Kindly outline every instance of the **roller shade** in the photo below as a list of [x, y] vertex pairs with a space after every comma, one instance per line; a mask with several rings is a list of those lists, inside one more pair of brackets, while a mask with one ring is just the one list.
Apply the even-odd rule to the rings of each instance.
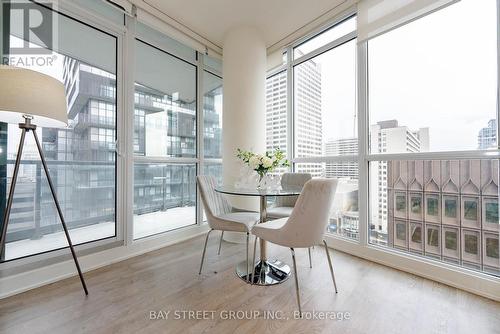
[[283, 52], [281, 49], [279, 50], [267, 55], [267, 62], [266, 67], [267, 71], [268, 71], [283, 65]]
[[[52, 33], [54, 40], [53, 47], [53, 51], [73, 58], [111, 73], [116, 74], [116, 38], [98, 30], [67, 17], [53, 12], [49, 9], [42, 6], [37, 6], [36, 9], [45, 14], [52, 13], [53, 24], [43, 25], [37, 32], [39, 36], [48, 36]], [[11, 11], [10, 34], [21, 39], [30, 38], [29, 42], [39, 46], [38, 37], [31, 35], [25, 38], [23, 31], [24, 27], [16, 11]], [[21, 22], [19, 25], [13, 22]]]
[[405, 24], [460, 0], [361, 0], [358, 4], [358, 14], [357, 18], [358, 28], [358, 43], [362, 42]]
[[186, 103], [190, 103], [196, 101], [196, 68], [194, 66], [145, 44], [136, 40], [136, 57], [135, 76], [136, 82], [149, 88], [154, 89], [170, 96], [178, 95], [178, 99]]
[[184, 33], [166, 23], [157, 17], [140, 8], [137, 8], [137, 20], [142, 23], [162, 33], [187, 46], [197, 51], [202, 53], [207, 54], [215, 58], [221, 58], [221, 54], [215, 51], [194, 39], [188, 36]]
[[140, 22], [138, 22], [136, 26], [136, 37], [141, 40], [145, 41], [165, 51], [183, 59], [193, 62], [196, 62], [196, 54], [195, 50], [171, 38], [165, 34], [158, 31]]
[[114, 4], [122, 8], [128, 15], [132, 15], [132, 5], [129, 1], [125, 0], [104, 0], [104, 1], [109, 3]]

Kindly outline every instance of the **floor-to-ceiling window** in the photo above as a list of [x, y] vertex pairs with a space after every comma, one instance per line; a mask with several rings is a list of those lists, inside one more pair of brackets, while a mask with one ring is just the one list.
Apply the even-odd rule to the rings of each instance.
[[[7, 5], [2, 2], [4, 19], [10, 20], [9, 31], [3, 34], [5, 48], [2, 62], [47, 74], [61, 81], [65, 85], [68, 111], [69, 126], [65, 129], [38, 127], [38, 133], [62, 210], [75, 245], [116, 236], [116, 157], [115, 150], [117, 113], [116, 108], [116, 72], [117, 38], [107, 33], [33, 2], [12, 2]], [[11, 260], [66, 247], [66, 241], [33, 138], [28, 134], [23, 153], [7, 234], [5, 260]], [[2, 125], [2, 139], [0, 148], [5, 168], [1, 169], [1, 188], [3, 205], [12, 180], [12, 174], [17, 153], [20, 131], [16, 124]], [[46, 20], [57, 22], [54, 26], [49, 22], [37, 31], [38, 35], [31, 33], [26, 36], [22, 16], [28, 12], [38, 14]]]
[[346, 19], [320, 34], [309, 39], [294, 47], [293, 52], [294, 57], [292, 69], [293, 73], [293, 151], [294, 171], [309, 173], [314, 177], [323, 177], [340, 179], [334, 203], [334, 208], [327, 228], [330, 233], [358, 240], [359, 211], [358, 206], [358, 124], [356, 102], [356, 16]]
[[483, 154], [484, 150], [497, 150], [497, 88], [498, 70], [497, 2], [493, 0], [482, 1], [480, 7], [476, 1], [463, 0], [368, 41], [369, 143], [370, 163], [369, 167], [370, 187], [369, 242], [490, 273], [500, 275], [498, 194], [499, 170], [498, 159]]
[[[195, 224], [202, 223], [202, 211], [197, 200], [196, 174], [210, 174], [222, 180], [222, 63], [210, 49], [197, 50], [168, 36], [160, 24], [143, 12], [136, 17], [112, 3], [98, 0], [63, 2], [18, 0], [14, 1], [1, 1], [0, 48], [1, 63], [36, 70], [57, 78], [66, 87], [69, 127], [61, 129], [37, 128], [71, 237], [78, 250], [95, 251], [125, 243], [125, 251], [132, 242], [149, 242], [146, 237], [188, 226], [182, 233], [198, 230]], [[13, 261], [0, 267], [23, 271], [18, 265], [27, 265], [30, 270], [39, 266], [39, 260], [51, 261], [65, 252], [50, 252], [67, 246], [32, 137], [28, 135], [23, 155], [7, 237], [5, 257], [7, 261], [30, 257], [21, 261]], [[4, 207], [10, 185], [20, 132], [16, 125], [0, 123], [0, 194], [0, 207]], [[41, 27], [30, 31], [32, 14], [34, 20], [47, 19]]]
[[[296, 42], [285, 49], [291, 55], [288, 63], [271, 72], [267, 80], [267, 147], [282, 143], [291, 143], [293, 171], [310, 173], [315, 177], [333, 177], [339, 180], [332, 216], [327, 228], [331, 236], [352, 238], [363, 252], [381, 250], [414, 255], [495, 275], [500, 275], [498, 187], [499, 172], [497, 128], [498, 109], [498, 1], [490, 0], [480, 4], [471, 0], [461, 0], [367, 40], [357, 41], [355, 10], [341, 14], [334, 25], [308, 38]], [[280, 131], [280, 119], [294, 121], [284, 136]], [[292, 104], [287, 112], [286, 104]]]
[[[197, 91], [196, 86], [197, 70], [195, 65], [164, 50], [137, 39], [135, 47], [136, 53], [135, 77], [134, 116], [134, 240], [196, 223], [196, 189], [197, 147]], [[196, 51], [191, 50], [193, 58]]]

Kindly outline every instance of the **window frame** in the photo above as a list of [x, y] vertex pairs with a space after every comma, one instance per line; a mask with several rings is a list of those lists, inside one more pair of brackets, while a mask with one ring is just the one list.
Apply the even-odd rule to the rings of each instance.
[[[368, 234], [371, 214], [369, 202], [370, 185], [369, 174], [369, 162], [375, 162], [399, 160], [465, 160], [471, 159], [485, 160], [495, 160], [500, 158], [500, 142], [497, 135], [497, 149], [489, 150], [436, 151], [432, 152], [404, 153], [369, 153], [369, 134], [370, 130], [368, 98], [368, 70], [369, 40], [358, 44], [358, 111], [360, 120], [359, 125], [359, 134], [363, 133], [366, 138], [360, 139], [359, 144], [360, 161], [362, 165], [363, 185], [368, 186], [360, 194], [368, 205], [360, 205], [363, 209], [363, 218], [360, 222], [360, 227], [365, 231], [364, 236], [361, 240], [360, 246], [365, 248], [369, 251], [380, 253], [390, 253], [402, 258], [411, 259], [413, 263], [422, 262], [439, 268], [448, 269], [474, 278], [478, 278], [500, 282], [500, 278], [481, 270], [472, 270], [459, 264], [452, 264], [420, 255], [414, 255], [404, 251], [370, 242]], [[500, 98], [500, 44], [497, 48], [497, 93], [496, 116], [498, 121], [500, 114], [499, 102]], [[454, 226], [443, 226], [441, 232], [443, 236], [439, 236], [439, 243], [444, 243], [444, 233]], [[460, 230], [457, 226], [457, 242], [458, 252], [461, 252], [461, 235]], [[422, 242], [427, 243], [427, 228], [424, 229]], [[500, 17], [500, 1], [497, 0], [497, 18]], [[500, 36], [500, 24], [497, 19], [497, 36]], [[499, 133], [500, 125], [497, 121], [497, 134]], [[458, 195], [457, 205], [460, 206], [460, 199]], [[438, 211], [444, 208], [441, 202]], [[424, 196], [423, 204], [426, 200], [426, 196]]]
[[[357, 31], [355, 30], [327, 43], [316, 49], [299, 57], [294, 60], [294, 49], [321, 34], [350, 19], [354, 18], [357, 14], [357, 10], [353, 7], [338, 15], [333, 21], [310, 34], [296, 41], [286, 48], [287, 60], [285, 65], [274, 70], [273, 73], [278, 72], [284, 68], [287, 72], [287, 87], [288, 91], [287, 98], [288, 125], [289, 129], [288, 137], [288, 158], [291, 162], [291, 168], [292, 172], [297, 172], [297, 164], [304, 163], [356, 163], [358, 166], [358, 204], [361, 200], [360, 194], [361, 192], [361, 178], [360, 151], [359, 141], [361, 135], [359, 129], [359, 118], [361, 118], [358, 111], [358, 154], [344, 155], [330, 155], [306, 157], [296, 157], [296, 141], [295, 102], [295, 98], [294, 94], [295, 90], [294, 69], [298, 66], [323, 54], [352, 41], [356, 41], [357, 37]], [[349, 237], [335, 234], [328, 232], [328, 235], [348, 241], [357, 243], [357, 240]], [[358, 238], [360, 241], [362, 227], [358, 225]], [[358, 208], [359, 212], [359, 221], [361, 221], [361, 204]], [[355, 98], [352, 103], [359, 103]], [[355, 54], [358, 54], [358, 49]]]
[[[297, 163], [344, 162], [357, 162], [359, 175], [358, 180], [359, 222], [359, 240], [348, 239], [342, 236], [326, 233], [327, 243], [334, 248], [390, 266], [412, 272], [420, 272], [439, 281], [445, 280], [450, 284], [471, 291], [475, 280], [479, 278], [486, 282], [500, 282], [499, 278], [486, 273], [410, 253], [393, 248], [375, 244], [369, 243], [370, 219], [371, 215], [370, 206], [369, 188], [370, 184], [369, 167], [370, 162], [397, 160], [429, 160], [500, 159], [500, 141], [497, 137], [498, 149], [478, 151], [480, 150], [407, 153], [378, 153], [370, 154], [369, 149], [370, 129], [368, 103], [368, 41], [357, 43], [356, 57], [357, 62], [356, 67], [357, 106], [358, 118], [357, 122], [358, 136], [358, 154], [350, 156], [333, 156], [298, 158], [294, 157], [295, 147], [295, 123], [293, 106], [294, 100], [294, 88], [293, 67], [357, 37], [356, 33], [351, 33], [293, 60], [293, 48], [313, 38], [357, 13], [357, 9], [354, 5], [338, 15], [326, 25], [322, 26], [305, 36], [282, 48], [286, 56], [286, 62], [280, 66], [268, 71], [266, 79], [282, 71], [287, 71], [287, 108], [289, 129], [287, 134], [288, 158], [292, 163], [293, 172]], [[500, 43], [497, 47], [498, 70], [497, 77], [497, 120], [500, 119]], [[497, 17], [500, 17], [500, 0], [497, 0]], [[425, 241], [426, 232], [422, 223], [422, 242]], [[500, 23], [497, 19], [497, 36], [500, 36]], [[486, 288], [480, 290], [483, 296], [488, 295]], [[500, 133], [500, 120], [497, 124], [497, 134]], [[443, 242], [444, 237], [440, 235], [439, 243]], [[460, 278], [456, 279], [456, 273], [461, 274]], [[457, 244], [462, 236], [458, 235]]]
[[190, 233], [198, 233], [206, 228], [206, 224], [203, 220], [203, 209], [200, 194], [196, 189], [195, 222], [190, 225], [135, 239], [133, 231], [134, 219], [134, 162], [149, 162], [189, 164], [195, 163], [197, 176], [201, 174], [206, 163], [222, 163], [222, 159], [205, 159], [204, 154], [203, 127], [204, 123], [203, 106], [203, 76], [204, 70], [222, 79], [222, 71], [206, 64], [205, 58], [209, 56], [193, 49], [195, 53], [195, 60], [185, 59], [174, 50], [167, 50], [153, 38], [136, 33], [137, 23], [148, 25], [152, 30], [156, 28], [132, 16], [125, 16], [126, 42], [126, 62], [135, 64], [135, 46], [136, 40], [194, 66], [196, 70], [196, 152], [195, 158], [153, 157], [138, 156], [134, 154], [134, 118], [135, 102], [134, 98], [135, 88], [135, 79], [134, 70], [124, 69], [127, 73], [126, 84], [126, 103], [128, 112], [125, 126], [127, 137], [125, 141], [127, 161], [127, 168], [125, 180], [123, 181], [126, 185], [126, 196], [124, 208], [126, 218], [123, 225], [126, 229], [123, 241], [125, 246], [144, 247], [140, 245], [154, 244], [163, 239], [169, 240], [179, 234]]
[[[134, 240], [133, 235], [133, 167], [134, 162], [133, 145], [134, 107], [134, 68], [127, 65], [134, 62], [135, 57], [134, 42], [136, 38], [164, 52], [153, 40], [148, 40], [147, 36], [137, 36], [136, 32], [137, 18], [124, 14], [123, 25], [119, 25], [80, 5], [69, 1], [60, 1], [54, 11], [71, 19], [109, 35], [116, 39], [116, 102], [115, 193], [115, 236], [74, 245], [78, 255], [87, 255], [105, 251], [120, 247], [127, 247], [129, 252], [134, 252], [134, 249], [143, 249], [162, 240], [172, 240], [177, 235], [189, 235], [206, 230], [206, 225], [202, 218], [203, 212], [200, 195], [196, 190], [196, 204], [195, 211], [196, 221], [192, 225]], [[194, 66], [196, 70], [196, 106], [197, 110], [196, 125], [196, 158], [166, 158], [167, 162], [180, 163], [190, 162], [196, 164], [196, 175], [201, 174], [205, 163], [222, 163], [222, 158], [203, 159], [203, 111], [203, 83], [202, 76], [205, 71], [222, 79], [222, 70], [209, 65], [204, 59], [209, 56], [193, 49], [195, 56], [195, 61], [183, 58], [174, 52], [167, 53]], [[0, 273], [23, 273], [30, 270], [42, 269], [49, 263], [58, 263], [67, 256], [67, 248], [60, 248], [6, 261], [0, 263]], [[141, 23], [148, 25], [147, 21]]]
[[[134, 173], [133, 171], [135, 163], [154, 163], [177, 164], [195, 164], [196, 176], [201, 174], [206, 164], [215, 163], [222, 163], [222, 158], [204, 158], [204, 142], [203, 138], [204, 124], [203, 105], [204, 97], [203, 76], [205, 71], [221, 79], [223, 75], [217, 70], [210, 66], [205, 64], [204, 57], [206, 56], [194, 50], [196, 62], [183, 58], [171, 50], [166, 50], [152, 39], [149, 39], [145, 36], [136, 34], [133, 39], [134, 43], [139, 42], [158, 51], [191, 65], [195, 68], [196, 110], [195, 118], [196, 130], [196, 152], [195, 157], [154, 157], [142, 156], [134, 154], [132, 141], [132, 155], [133, 165], [129, 167], [132, 169], [131, 178], [131, 191], [130, 196], [132, 197], [130, 218], [131, 222], [130, 230], [132, 230], [129, 236], [130, 242], [138, 242], [160, 236], [167, 233], [193, 226], [199, 226], [203, 225], [203, 209], [200, 195], [197, 189], [195, 196], [195, 222], [191, 224], [138, 238], [134, 238], [133, 231], [134, 217], [133, 210], [134, 200], [133, 185]], [[132, 103], [132, 110], [136, 109], [134, 103]], [[133, 116], [131, 120], [133, 126]], [[135, 75], [131, 74], [132, 78]]]
[[[114, 236], [106, 237], [88, 241], [74, 245], [75, 251], [87, 253], [92, 252], [97, 250], [110, 248], [120, 244], [120, 240], [123, 240], [124, 231], [123, 224], [119, 223], [123, 220], [124, 215], [121, 209], [124, 198], [124, 190], [125, 186], [121, 180], [125, 167], [119, 148], [119, 143], [124, 135], [123, 127], [120, 125], [125, 121], [123, 97], [124, 95], [123, 70], [123, 50], [125, 30], [114, 23], [108, 22], [102, 18], [86, 10], [75, 4], [64, 1], [51, 8], [44, 5], [44, 3], [36, 3], [37, 5], [47, 8], [55, 13], [114, 38], [115, 42], [115, 75], [116, 85], [115, 104], [116, 108], [115, 123], [115, 204], [115, 211]], [[67, 254], [67, 247], [60, 247], [13, 259], [5, 260], [0, 263], [0, 273], [4, 270], [8, 270], [26, 265], [30, 268], [46, 261], [52, 261]]]

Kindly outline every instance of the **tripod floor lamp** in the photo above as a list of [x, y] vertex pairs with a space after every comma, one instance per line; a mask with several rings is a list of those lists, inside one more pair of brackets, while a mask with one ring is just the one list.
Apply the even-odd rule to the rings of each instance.
[[4, 65], [0, 65], [0, 122], [13, 123], [18, 123], [21, 130], [20, 141], [3, 221], [0, 239], [0, 258], [4, 260], [7, 230], [21, 159], [26, 133], [30, 132], [33, 134], [40, 157], [64, 232], [84, 290], [85, 294], [89, 294], [83, 277], [57, 196], [56, 191], [52, 182], [42, 148], [37, 135], [35, 121], [39, 126], [48, 127], [67, 127], [67, 112], [65, 91], [62, 83], [52, 77], [33, 71]]

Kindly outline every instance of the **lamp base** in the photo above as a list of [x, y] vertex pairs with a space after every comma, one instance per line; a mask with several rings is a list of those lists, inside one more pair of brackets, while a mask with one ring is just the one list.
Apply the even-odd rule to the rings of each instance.
[[5, 211], [0, 239], [0, 259], [4, 260], [5, 256], [5, 248], [7, 229], [8, 224], [13, 201], [14, 193], [18, 175], [25, 140], [26, 132], [32, 131], [36, 144], [47, 179], [52, 196], [68, 243], [73, 259], [75, 263], [82, 286], [86, 295], [88, 295], [88, 292], [84, 278], [79, 265], [64, 217], [57, 196], [56, 191], [51, 179], [46, 161], [44, 156], [43, 151], [36, 132], [36, 125], [31, 123], [33, 117], [29, 115], [23, 115], [25, 122], [19, 124], [19, 128], [22, 129], [18, 151], [17, 155], [6, 207]]

